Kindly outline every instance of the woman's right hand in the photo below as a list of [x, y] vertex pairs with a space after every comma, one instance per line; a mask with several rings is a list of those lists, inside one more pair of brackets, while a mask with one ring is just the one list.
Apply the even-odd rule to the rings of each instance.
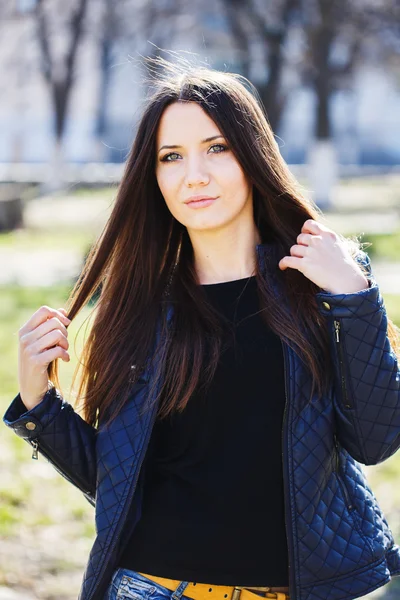
[[69, 344], [67, 339], [68, 333], [66, 328], [71, 322], [66, 316], [66, 311], [62, 308], [57, 310], [46, 306], [41, 306], [19, 330], [18, 376], [20, 396], [26, 408], [30, 410], [40, 403], [48, 389], [48, 364], [57, 358], [69, 362], [70, 358], [68, 351]]

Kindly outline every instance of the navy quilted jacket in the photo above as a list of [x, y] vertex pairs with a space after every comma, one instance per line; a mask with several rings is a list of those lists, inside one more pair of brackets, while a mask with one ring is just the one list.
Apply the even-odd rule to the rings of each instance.
[[[298, 356], [283, 339], [286, 395], [282, 442], [285, 500], [285, 515], [289, 553], [290, 600], [345, 600], [360, 597], [389, 582], [392, 575], [400, 575], [400, 550], [372, 491], [360, 464], [371, 465], [382, 462], [394, 454], [400, 445], [400, 375], [398, 363], [387, 337], [387, 319], [384, 305], [366, 253], [361, 251], [357, 258], [369, 267], [369, 288], [352, 294], [316, 293], [317, 302], [331, 336], [331, 354], [335, 369], [335, 384], [328, 395], [316, 397], [309, 403], [311, 378]], [[27, 412], [18, 393], [7, 410], [2, 420], [37, 450], [68, 480], [80, 489], [95, 509], [96, 535], [84, 575], [79, 600], [102, 600], [122, 550], [140, 516], [143, 486], [144, 460], [157, 407], [140, 417], [138, 413], [148, 391], [152, 372], [148, 372], [133, 386], [130, 400], [108, 429], [101, 424], [97, 430], [84, 421], [55, 389], [49, 391], [35, 408]], [[257, 245], [258, 262], [262, 268], [271, 251], [269, 244]]]

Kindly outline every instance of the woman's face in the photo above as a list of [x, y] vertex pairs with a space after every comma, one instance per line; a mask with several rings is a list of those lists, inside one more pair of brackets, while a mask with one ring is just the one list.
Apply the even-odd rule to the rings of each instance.
[[[166, 108], [160, 120], [156, 138], [156, 176], [158, 184], [169, 210], [175, 218], [189, 230], [210, 230], [224, 227], [244, 219], [253, 219], [252, 187], [218, 127], [199, 105], [193, 102], [175, 102]], [[192, 196], [217, 198], [207, 205], [186, 204]], [[165, 149], [166, 145], [175, 147]]]

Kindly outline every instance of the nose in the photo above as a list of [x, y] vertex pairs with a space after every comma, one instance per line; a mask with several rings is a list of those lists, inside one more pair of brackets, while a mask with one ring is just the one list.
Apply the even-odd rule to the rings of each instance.
[[185, 183], [188, 187], [191, 187], [201, 185], [205, 185], [209, 183], [209, 175], [205, 165], [201, 159], [195, 158], [191, 160], [188, 160], [186, 164]]

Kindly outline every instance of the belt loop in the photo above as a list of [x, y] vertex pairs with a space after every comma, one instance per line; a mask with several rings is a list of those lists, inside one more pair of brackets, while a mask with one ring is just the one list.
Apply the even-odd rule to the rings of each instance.
[[182, 596], [184, 591], [189, 584], [189, 582], [183, 581], [181, 581], [171, 596], [173, 599], [174, 600], [181, 600], [181, 596]]

